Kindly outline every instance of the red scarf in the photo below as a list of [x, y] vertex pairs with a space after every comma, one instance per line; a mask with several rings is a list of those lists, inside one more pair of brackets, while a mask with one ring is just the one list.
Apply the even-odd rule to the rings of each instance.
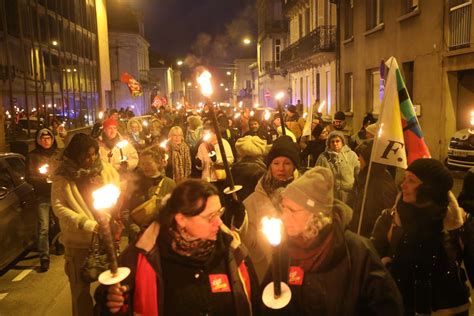
[[305, 240], [301, 237], [293, 238], [289, 239], [289, 255], [294, 264], [302, 268], [305, 272], [312, 271], [317, 271], [318, 269], [328, 256], [333, 245], [334, 234], [333, 227], [331, 227], [331, 231], [326, 235], [323, 241], [318, 240], [322, 236], [318, 236], [313, 240]]
[[154, 270], [143, 254], [139, 253], [138, 258], [135, 280], [134, 307], [134, 313], [145, 316], [158, 316], [158, 301], [157, 303], [158, 294], [156, 278], [156, 274]]

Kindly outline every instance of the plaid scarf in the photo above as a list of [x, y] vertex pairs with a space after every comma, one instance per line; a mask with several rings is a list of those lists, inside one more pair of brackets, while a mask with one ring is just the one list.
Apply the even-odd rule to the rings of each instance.
[[183, 229], [170, 227], [169, 229], [169, 233], [172, 239], [171, 243], [171, 247], [175, 253], [185, 257], [189, 257], [197, 261], [202, 262], [206, 262], [214, 250], [215, 248], [215, 241], [211, 240], [207, 240], [195, 238], [190, 235]]

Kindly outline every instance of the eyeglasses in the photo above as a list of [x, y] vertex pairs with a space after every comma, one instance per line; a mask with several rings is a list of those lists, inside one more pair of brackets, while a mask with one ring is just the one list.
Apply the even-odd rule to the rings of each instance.
[[220, 209], [213, 213], [206, 216], [198, 215], [200, 217], [206, 220], [210, 223], [212, 223], [216, 218], [220, 218], [224, 213], [225, 211], [225, 207], [221, 207]]

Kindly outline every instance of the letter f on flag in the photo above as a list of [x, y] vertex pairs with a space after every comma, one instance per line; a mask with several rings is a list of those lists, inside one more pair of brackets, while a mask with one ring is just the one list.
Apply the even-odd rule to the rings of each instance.
[[430, 153], [424, 141], [423, 135], [412, 104], [395, 58], [392, 57], [385, 63], [389, 70], [387, 77], [385, 92], [381, 107], [381, 113], [377, 133], [375, 136], [372, 157], [372, 161], [383, 164], [390, 165], [406, 169], [410, 163], [419, 158], [430, 158]]

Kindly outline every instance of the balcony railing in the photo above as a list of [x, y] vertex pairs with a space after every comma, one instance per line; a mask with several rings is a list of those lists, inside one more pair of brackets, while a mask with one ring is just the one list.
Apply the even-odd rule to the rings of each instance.
[[269, 21], [265, 23], [265, 31], [267, 34], [276, 33], [283, 33], [288, 32], [288, 21], [286, 20], [277, 20], [273, 21]]
[[268, 61], [264, 63], [263, 73], [267, 74], [271, 76], [278, 75], [282, 74], [281, 73], [280, 64], [280, 61]]
[[282, 51], [281, 56], [281, 67], [284, 68], [291, 67], [293, 64], [298, 63], [311, 56], [321, 52], [331, 52], [335, 51], [336, 35], [336, 26], [320, 26], [296, 42], [292, 44]]
[[450, 8], [449, 17], [449, 49], [453, 50], [470, 46], [471, 28], [471, 18], [472, 2], [470, 1], [460, 5]]

